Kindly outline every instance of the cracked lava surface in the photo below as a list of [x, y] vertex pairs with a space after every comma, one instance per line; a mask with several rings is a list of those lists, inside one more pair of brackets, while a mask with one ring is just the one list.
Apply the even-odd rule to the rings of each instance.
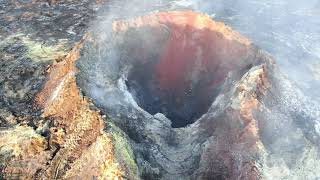
[[[39, 30], [31, 30], [33, 36], [12, 35], [7, 30], [8, 38], [0, 37], [3, 42], [0, 46], [3, 70], [0, 82], [0, 118], [1, 122], [0, 139], [0, 178], [13, 179], [184, 179], [275, 179], [286, 177], [312, 177], [300, 168], [313, 169], [320, 166], [317, 159], [319, 139], [315, 132], [307, 126], [300, 125], [303, 118], [289, 108], [286, 102], [286, 88], [296, 89], [282, 75], [271, 57], [244, 37], [227, 26], [204, 14], [188, 10], [154, 12], [128, 18], [119, 18], [103, 24], [102, 28], [90, 29], [84, 34], [85, 22], [89, 21], [90, 17], [73, 21], [71, 17], [64, 13], [80, 7], [84, 8], [80, 13], [88, 14], [101, 6], [105, 2], [63, 3], [52, 1], [49, 5], [45, 2], [20, 3], [7, 4], [25, 11], [33, 9], [35, 13], [24, 14], [18, 19], [15, 14], [0, 21], [7, 24], [9, 29], [18, 26], [13, 20], [35, 22]], [[41, 31], [43, 18], [55, 22], [62, 16], [71, 21], [63, 24], [67, 34], [57, 33], [56, 26]], [[47, 38], [41, 43], [32, 40], [34, 36]], [[36, 14], [40, 8], [48, 13]], [[60, 13], [50, 11], [56, 7]], [[311, 163], [304, 164], [305, 160]], [[72, 22], [76, 24], [68, 26]]]

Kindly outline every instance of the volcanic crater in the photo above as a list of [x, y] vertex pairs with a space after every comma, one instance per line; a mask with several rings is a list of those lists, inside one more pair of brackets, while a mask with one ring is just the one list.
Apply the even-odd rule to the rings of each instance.
[[127, 69], [126, 72], [122, 71], [118, 71], [119, 74], [113, 76], [120, 77], [124, 77], [127, 88], [139, 106], [146, 111], [151, 114], [161, 113], [170, 119], [174, 128], [184, 127], [192, 123], [206, 113], [220, 91], [221, 87], [229, 72], [240, 72], [251, 67], [254, 60], [249, 57], [250, 52], [248, 45], [250, 42], [221, 24], [213, 21], [208, 17], [189, 12], [174, 12], [170, 13], [162, 13], [152, 16], [141, 17], [135, 20], [129, 21], [118, 21], [113, 24], [117, 43], [110, 50], [118, 53], [110, 60], [108, 56], [104, 57], [103, 61], [112, 61], [114, 64], [99, 62], [112, 66], [106, 67], [105, 65], [99, 66], [104, 68]]
[[198, 179], [299, 179], [317, 179], [320, 175], [318, 117], [319, 108], [305, 97], [298, 87], [283, 75], [271, 56], [253, 44], [249, 40], [222, 23], [214, 21], [210, 16], [197, 12], [180, 8], [171, 1], [160, 6], [154, 1], [136, 1], [64, 1], [6, 2], [0, 8], [6, 15], [0, 22], [6, 26], [0, 47], [1, 66], [0, 89], [0, 179], [153, 179], [175, 180]]
[[[171, 12], [162, 12], [130, 19], [112, 22], [112, 32], [104, 33], [99, 31], [98, 36], [93, 36], [94, 41], [89, 41], [85, 44], [82, 57], [78, 61], [79, 72], [77, 77], [77, 81], [83, 92], [94, 100], [95, 104], [106, 113], [115, 124], [127, 134], [133, 149], [139, 169], [145, 169], [141, 172], [146, 179], [151, 178], [185, 177], [191, 173], [196, 173], [200, 165], [201, 149], [199, 145], [204, 143], [204, 138], [212, 136], [213, 129], [208, 128], [219, 122], [212, 114], [218, 112], [214, 106], [217, 96], [230, 91], [234, 88], [232, 83], [239, 81], [251, 68], [260, 66], [266, 60], [256, 47], [252, 46], [250, 41], [223, 24], [212, 20], [209, 16], [189, 11], [173, 11]], [[195, 134], [191, 138], [190, 134]]]

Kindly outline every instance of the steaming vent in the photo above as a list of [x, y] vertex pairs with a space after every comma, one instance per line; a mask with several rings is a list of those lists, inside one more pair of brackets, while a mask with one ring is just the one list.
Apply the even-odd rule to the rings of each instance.
[[[199, 162], [202, 151], [199, 143], [205, 143], [201, 141], [214, 133], [222, 137], [233, 136], [229, 131], [229, 127], [242, 127], [242, 121], [233, 121], [229, 119], [227, 111], [233, 111], [230, 116], [240, 117], [236, 107], [229, 107], [240, 102], [236, 98], [228, 100], [236, 92], [235, 88], [237, 84], [249, 70], [261, 65], [265, 58], [256, 47], [252, 46], [250, 41], [233, 31], [222, 23], [215, 22], [209, 16], [189, 11], [173, 11], [169, 12], [162, 12], [130, 19], [112, 22], [112, 32], [106, 32], [99, 32], [93, 35], [93, 39], [85, 42], [81, 57], [77, 62], [78, 69], [77, 82], [82, 91], [86, 96], [90, 97], [98, 108], [108, 115], [108, 123], [111, 129], [116, 126], [124, 132], [130, 140], [137, 164], [144, 179], [169, 179], [173, 176], [178, 177], [187, 177], [200, 168]], [[215, 175], [220, 176], [219, 172], [204, 171], [202, 174]], [[208, 157], [216, 157], [212, 153], [208, 151]], [[232, 169], [231, 165], [223, 165], [227, 168]], [[214, 164], [209, 169], [217, 169]], [[234, 126], [228, 123], [239, 123]], [[216, 127], [220, 130], [218, 134]]]
[[203, 26], [204, 21], [212, 22], [193, 14], [181, 15], [177, 13], [172, 17], [164, 13], [157, 15], [159, 22], [149, 21], [147, 16], [136, 21], [145, 22], [137, 25], [130, 22], [119, 22], [114, 24], [114, 30], [123, 36], [123, 42], [120, 46], [128, 53], [128, 59], [123, 60], [131, 64], [127, 77], [126, 85], [139, 106], [151, 114], [161, 113], [171, 120], [173, 127], [183, 127], [192, 123], [206, 113], [220, 90], [220, 87], [226, 77], [228, 72], [235, 68], [240, 59], [246, 54], [245, 49], [241, 45], [224, 38], [220, 32], [213, 31], [210, 27]]
[[[104, 41], [101, 46], [106, 47], [103, 53], [90, 50], [91, 55], [91, 62], [97, 54], [101, 55], [95, 63], [97, 64], [97, 69], [91, 70], [95, 75], [93, 82], [99, 84], [102, 76], [106, 79], [96, 88], [89, 87], [95, 91], [90, 97], [101, 96], [102, 89], [106, 86], [106, 81], [110, 83], [122, 78], [125, 82], [126, 87], [138, 105], [147, 112], [153, 115], [159, 113], [164, 114], [171, 122], [172, 127], [176, 128], [183, 127], [194, 122], [207, 112], [214, 100], [221, 90], [221, 88], [229, 72], [234, 72], [238, 73], [249, 66], [252, 59], [250, 56], [249, 46], [250, 42], [221, 23], [214, 22], [208, 16], [191, 12], [163, 12], [130, 20], [113, 22], [113, 27], [112, 40]], [[95, 97], [99, 99], [100, 104], [104, 104], [101, 97]], [[97, 75], [99, 72], [105, 75]], [[80, 66], [82, 70], [87, 69]]]

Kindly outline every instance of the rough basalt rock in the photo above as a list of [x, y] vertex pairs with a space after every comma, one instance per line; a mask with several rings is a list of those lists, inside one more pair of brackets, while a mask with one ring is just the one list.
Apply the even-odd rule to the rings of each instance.
[[86, 1], [76, 2], [66, 1], [53, 5], [49, 5], [48, 1], [36, 0], [34, 1], [6, 0], [1, 2], [0, 7], [0, 65], [1, 69], [0, 74], [0, 125], [8, 127], [21, 123], [35, 124], [34, 119], [39, 116], [38, 111], [34, 110], [33, 101], [35, 97], [46, 81], [46, 69], [55, 62], [60, 62], [79, 40], [81, 40], [91, 20], [101, 5], [94, 1]]
[[[142, 175], [145, 179], [156, 178], [166, 179], [175, 178], [181, 179], [192, 178], [208, 179], [212, 178], [233, 179], [237, 177], [253, 179], [260, 177], [262, 173], [257, 166], [257, 160], [263, 156], [264, 146], [260, 138], [258, 125], [254, 112], [259, 110], [263, 97], [271, 86], [268, 76], [268, 71], [274, 67], [272, 59], [251, 44], [248, 40], [221, 23], [214, 22], [208, 16], [188, 11], [175, 11], [150, 15], [127, 21], [120, 21], [113, 23], [113, 44], [107, 47], [99, 58], [95, 59], [96, 49], [105, 42], [99, 42], [94, 45], [87, 44], [84, 50], [84, 55], [79, 61], [79, 71], [78, 82], [86, 95], [93, 98], [94, 102], [129, 136]], [[107, 52], [113, 52], [111, 58]], [[110, 67], [111, 72], [105, 70]]]
[[[105, 122], [99, 113], [90, 102], [82, 96], [75, 82], [74, 74], [77, 72], [74, 63], [78, 58], [81, 47], [81, 40], [95, 11], [102, 6], [101, 2], [88, 1], [76, 2], [67, 1], [51, 4], [46, 1], [2, 1], [0, 7], [0, 60], [0, 123], [1, 127], [0, 138], [0, 178], [11, 179], [47, 179], [83, 177], [120, 178], [122, 174], [114, 157], [114, 151], [111, 135], [103, 132]], [[90, 161], [95, 163], [85, 164]]]
[[[16, 6], [24, 10], [34, 9], [35, 14], [40, 7], [45, 7], [54, 14], [43, 15], [25, 14], [16, 21], [30, 21], [41, 27], [46, 26], [42, 18], [54, 21], [67, 20], [67, 24], [33, 32], [26, 26], [23, 32], [29, 36], [9, 32], [18, 25], [13, 16], [0, 19], [0, 23], [7, 23], [5, 33], [10, 34], [4, 43], [0, 45], [3, 59], [0, 80], [0, 118], [1, 122], [0, 139], [0, 168], [2, 177], [8, 179], [173, 179], [275, 179], [304, 177], [311, 179], [319, 176], [319, 139], [312, 117], [301, 117], [301, 112], [291, 109], [290, 102], [300, 96], [288, 96], [288, 87], [298, 93], [294, 86], [283, 77], [271, 57], [253, 44], [249, 40], [222, 23], [213, 21], [209, 16], [191, 11], [164, 11], [132, 18], [118, 19], [111, 22], [100, 22], [102, 26], [85, 35], [81, 24], [87, 22], [95, 8], [100, 6], [101, 1], [89, 2], [50, 1], [27, 4], [19, 2], [11, 4], [7, 3], [8, 7]], [[62, 12], [73, 12], [77, 15], [71, 16], [55, 13], [57, 9]], [[50, 43], [42, 39], [35, 41], [34, 37], [51, 37]], [[76, 6], [86, 10], [75, 12]], [[85, 19], [71, 19], [79, 15]]]

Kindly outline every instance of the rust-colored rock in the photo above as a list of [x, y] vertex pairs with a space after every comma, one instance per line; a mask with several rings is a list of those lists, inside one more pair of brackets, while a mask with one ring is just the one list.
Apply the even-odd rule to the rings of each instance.
[[[0, 63], [5, 68], [0, 77], [0, 101], [0, 125], [4, 127], [0, 132], [0, 178], [13, 179], [248, 179], [252, 180], [269, 178], [278, 179], [285, 177], [301, 177], [303, 161], [312, 159], [307, 167], [320, 167], [317, 161], [316, 135], [299, 126], [297, 115], [287, 110], [286, 104], [282, 102], [285, 95], [281, 90], [283, 80], [271, 57], [255, 46], [249, 40], [222, 23], [216, 22], [206, 15], [191, 11], [164, 11], [127, 19], [119, 19], [113, 22], [102, 23], [106, 30], [90, 32], [83, 37], [78, 28], [85, 26], [77, 21], [76, 25], [61, 27], [67, 32], [58, 38], [59, 44], [44, 45], [22, 35], [7, 38], [8, 42], [0, 45], [0, 51], [6, 52], [0, 56], [4, 61]], [[28, 4], [12, 0], [11, 8], [14, 6], [26, 11], [18, 15], [10, 13], [0, 20], [15, 28], [17, 21], [32, 22], [36, 20], [55, 18], [59, 15], [53, 11], [41, 13], [26, 10], [38, 7], [36, 0]], [[40, 3], [53, 8], [65, 7], [72, 9], [81, 5], [67, 1], [52, 0]], [[55, 30], [41, 29], [46, 33], [38, 32], [32, 35], [40, 34], [46, 37], [55, 37]], [[10, 66], [15, 57], [23, 59], [17, 66]], [[109, 1], [98, 0], [91, 4], [94, 7]], [[70, 42], [62, 43], [63, 37], [67, 37]], [[81, 36], [82, 41], [75, 41]], [[297, 133], [288, 135], [291, 131]]]
[[[90, 178], [96, 177], [109, 178], [113, 179], [121, 176], [121, 172], [119, 168], [115, 163], [113, 152], [113, 146], [110, 137], [103, 132], [104, 126], [104, 122], [99, 113], [90, 109], [90, 102], [80, 94], [79, 89], [76, 84], [75, 77], [77, 70], [74, 63], [78, 60], [80, 51], [82, 47], [81, 41], [66, 57], [64, 60], [51, 67], [49, 75], [49, 79], [42, 91], [38, 94], [36, 102], [43, 107], [44, 112], [42, 116], [52, 118], [55, 126], [50, 138], [52, 139], [51, 144], [60, 147], [50, 163], [47, 169], [42, 173], [40, 177], [47, 178], [69, 177], [84, 176]], [[89, 168], [81, 169], [81, 174], [73, 169], [85, 167], [89, 161], [96, 162]], [[69, 171], [67, 165], [70, 167], [75, 166]], [[99, 149], [100, 145], [104, 149]], [[90, 153], [92, 155], [84, 155]], [[104, 166], [108, 168], [103, 169]], [[84, 158], [86, 160], [80, 160]], [[70, 165], [74, 163], [76, 165]]]
[[9, 153], [10, 155], [4, 158], [5, 168], [1, 172], [2, 176], [7, 179], [34, 179], [36, 174], [38, 169], [41, 169], [45, 167], [47, 162], [50, 160], [50, 154], [47, 150], [48, 146], [45, 138], [36, 133], [31, 127], [25, 126], [18, 126], [1, 132], [0, 137], [0, 146], [1, 144], [0, 154], [5, 154]]

